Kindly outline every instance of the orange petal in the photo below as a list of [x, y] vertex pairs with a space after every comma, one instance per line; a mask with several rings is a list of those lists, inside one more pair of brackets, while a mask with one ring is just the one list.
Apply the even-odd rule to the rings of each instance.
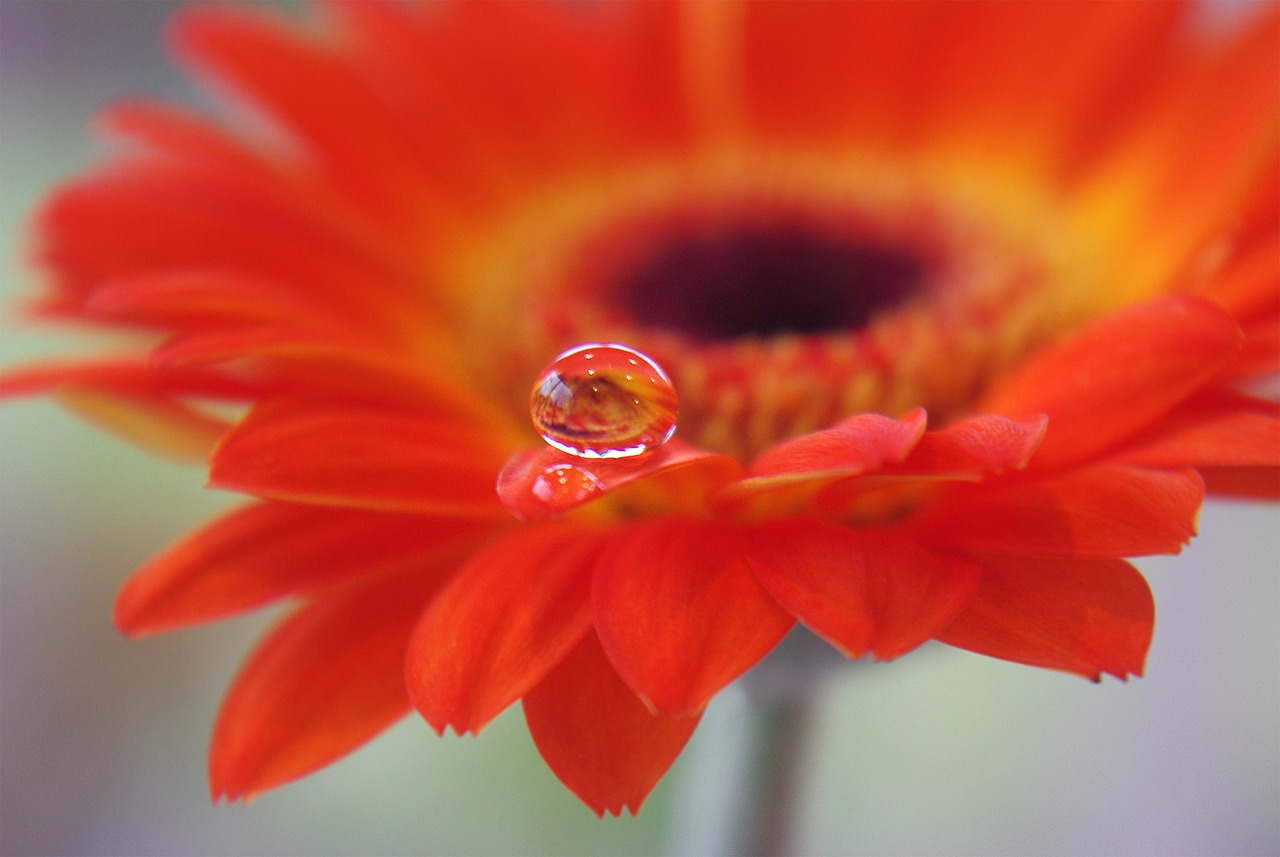
[[313, 157], [320, 159], [346, 190], [359, 190], [364, 202], [377, 210], [404, 214], [420, 187], [421, 163], [405, 134], [341, 55], [333, 49], [307, 37], [278, 18], [264, 14], [229, 13], [215, 8], [188, 10], [176, 19], [173, 30], [178, 49], [184, 56], [266, 112]]
[[314, 302], [285, 288], [273, 281], [222, 271], [194, 271], [184, 269], [114, 279], [98, 285], [85, 301], [87, 315], [123, 323], [165, 328], [196, 327], [212, 323], [281, 321], [305, 328], [321, 326], [338, 329], [351, 322], [331, 308], [326, 312]]
[[630, 458], [587, 460], [572, 456], [546, 445], [521, 451], [508, 460], [497, 477], [497, 494], [511, 513], [522, 520], [531, 521], [559, 516], [583, 504], [641, 479], [647, 479], [678, 469], [692, 469], [690, 481], [681, 481], [683, 491], [693, 490], [695, 481], [701, 485], [700, 495], [704, 496], [739, 475], [741, 468], [736, 460], [729, 456], [705, 452], [674, 438], [651, 453]]
[[862, 531], [806, 518], [769, 523], [751, 530], [743, 548], [751, 568], [773, 598], [815, 632], [853, 659], [873, 652], [878, 661], [898, 657], [926, 642], [962, 608], [978, 584], [978, 567], [967, 561], [938, 555], [888, 531]]
[[174, 337], [151, 352], [151, 364], [163, 371], [198, 370], [213, 364], [248, 363], [278, 387], [300, 387], [312, 393], [374, 402], [407, 404], [438, 416], [464, 416], [501, 425], [502, 417], [473, 390], [456, 380], [464, 374], [452, 375], [438, 367], [425, 366], [405, 353], [389, 350], [368, 339], [302, 328], [292, 325], [273, 325], [203, 330]]
[[271, 388], [261, 383], [229, 376], [204, 367], [187, 367], [170, 371], [158, 371], [143, 359], [134, 357], [41, 363], [0, 373], [0, 397], [43, 394], [63, 389], [90, 391], [136, 398], [178, 396], [236, 400], [253, 398], [268, 392]]
[[1130, 441], [1122, 454], [1126, 461], [1145, 466], [1178, 467], [1280, 465], [1280, 404], [1246, 395], [1229, 389], [1211, 389], [1197, 393], [1163, 416], [1147, 430]]
[[221, 443], [211, 461], [210, 485], [273, 499], [296, 500], [382, 510], [464, 517], [506, 517], [492, 487], [503, 455], [467, 422], [445, 422], [418, 411], [332, 404], [311, 406], [296, 402], [274, 400], [255, 408]]
[[518, 528], [487, 546], [467, 563], [421, 618], [410, 642], [406, 664], [406, 679], [413, 704], [432, 727], [441, 733], [451, 725], [457, 733], [479, 732], [486, 724], [545, 677], [590, 628], [589, 596], [591, 575], [601, 542], [601, 535], [576, 527], [544, 525]]
[[330, 210], [316, 194], [283, 195], [250, 175], [229, 171], [211, 172], [197, 164], [167, 160], [136, 160], [123, 167], [92, 175], [60, 189], [47, 200], [37, 223], [41, 238], [39, 261], [57, 273], [56, 289], [69, 301], [81, 300], [103, 282], [179, 269], [232, 270], [247, 276], [293, 284], [312, 301], [346, 311], [351, 324], [388, 320], [399, 329], [405, 316], [418, 306], [406, 302], [405, 280], [366, 247], [362, 235], [349, 237], [346, 226], [321, 216], [316, 209]]
[[1145, 579], [1130, 565], [1119, 559], [1016, 559], [1004, 557], [981, 557], [982, 577], [976, 593], [958, 617], [936, 637], [948, 644], [1001, 659], [1076, 673], [1097, 681], [1104, 672], [1125, 680], [1130, 674], [1141, 675], [1154, 624], [1154, 603]]
[[1256, 467], [1215, 467], [1201, 468], [1200, 472], [1205, 482], [1207, 492], [1214, 495], [1244, 499], [1275, 501], [1280, 501], [1280, 467], [1254, 466]]
[[775, 647], [795, 621], [774, 603], [749, 569], [741, 551], [742, 533], [737, 527], [711, 521], [670, 518], [640, 521], [613, 536], [600, 560], [593, 588], [593, 609], [596, 628], [606, 652], [625, 682], [655, 711], [680, 713], [699, 712], [712, 696]]
[[415, 571], [343, 587], [295, 611], [271, 631], [246, 662], [228, 692], [215, 724], [210, 752], [210, 783], [214, 798], [245, 799], [324, 767], [370, 740], [411, 710], [403, 680], [404, 656], [411, 629], [443, 578]]
[[926, 415], [924, 410], [917, 408], [899, 420], [876, 414], [861, 414], [842, 421], [832, 428], [812, 433], [786, 441], [771, 448], [758, 457], [749, 468], [749, 482], [766, 478], [797, 477], [804, 480], [823, 475], [849, 476], [874, 471], [889, 463], [901, 462], [918, 443], [925, 431]]
[[1049, 427], [1031, 462], [1031, 469], [1045, 469], [1081, 462], [1134, 434], [1200, 387], [1237, 354], [1243, 339], [1233, 318], [1217, 306], [1198, 298], [1168, 298], [1149, 302], [1106, 317], [1037, 356], [1001, 383], [976, 409], [1023, 419], [1041, 413], [1049, 416]]
[[941, 547], [1015, 555], [1102, 558], [1178, 552], [1195, 532], [1196, 517], [1203, 498], [1203, 482], [1193, 470], [1157, 470], [1117, 465], [1096, 465], [1051, 478], [1033, 480], [1021, 479], [1002, 485], [958, 486], [945, 492], [910, 524], [926, 542]]
[[523, 697], [523, 706], [530, 733], [543, 758], [559, 779], [600, 816], [608, 812], [619, 816], [625, 807], [635, 814], [655, 784], [662, 777], [683, 748], [698, 723], [699, 715], [652, 714], [618, 676], [594, 634], [588, 634], [539, 685]]
[[412, 516], [267, 502], [242, 507], [189, 535], [139, 568], [119, 592], [113, 618], [116, 628], [129, 635], [145, 635], [220, 619], [261, 606], [280, 598], [341, 580], [415, 563], [428, 565], [450, 557], [464, 544], [476, 538], [480, 528], [474, 524]]
[[[1140, 211], [1129, 219], [1137, 234], [1120, 237], [1127, 242], [1122, 263], [1134, 270], [1120, 273], [1121, 279], [1140, 278], [1146, 271], [1139, 263], [1150, 259], [1153, 282], [1160, 282], [1170, 269], [1161, 270], [1160, 261], [1167, 258], [1173, 267], [1235, 220], [1257, 174], [1268, 172], [1276, 157], [1277, 105], [1280, 101], [1280, 69], [1275, 60], [1276, 44], [1280, 42], [1280, 7], [1259, 3], [1255, 13], [1225, 39], [1209, 36], [1203, 40], [1210, 48], [1174, 67], [1177, 77], [1160, 97], [1150, 99], [1151, 110], [1122, 149], [1114, 170], [1098, 173], [1099, 185], [1141, 179], [1145, 185]], [[1187, 134], [1188, 127], [1205, 129], [1205, 133]]]
[[1024, 468], [1044, 436], [1047, 420], [1042, 414], [1020, 422], [996, 415], [985, 414], [968, 418], [939, 430], [926, 432], [902, 463], [887, 465], [882, 472], [889, 474], [900, 473], [932, 478], [977, 479]]

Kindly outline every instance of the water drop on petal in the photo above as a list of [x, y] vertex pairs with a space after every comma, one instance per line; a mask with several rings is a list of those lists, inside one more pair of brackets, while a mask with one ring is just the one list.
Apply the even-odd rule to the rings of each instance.
[[592, 495], [603, 491], [603, 485], [592, 473], [574, 464], [562, 463], [548, 467], [536, 476], [529, 489], [534, 496], [548, 507], [557, 509], [570, 508], [583, 502]]
[[665, 443], [675, 432], [678, 402], [673, 383], [653, 360], [633, 349], [617, 344], [592, 343], [573, 348], [556, 357], [538, 378], [531, 395], [531, 416], [536, 429], [548, 444], [568, 454], [584, 458], [622, 458], [644, 454]]

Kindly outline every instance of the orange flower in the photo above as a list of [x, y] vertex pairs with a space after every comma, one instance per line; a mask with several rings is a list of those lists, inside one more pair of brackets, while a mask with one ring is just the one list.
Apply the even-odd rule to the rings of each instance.
[[[41, 259], [53, 279], [37, 309], [47, 317], [161, 332], [141, 353], [10, 372], [5, 393], [54, 391], [71, 408], [161, 452], [209, 461], [211, 485], [259, 498], [159, 554], [123, 587], [115, 623], [131, 636], [186, 627], [293, 597], [298, 604], [249, 657], [217, 718], [210, 761], [214, 796], [244, 799], [333, 762], [415, 708], [436, 730], [477, 731], [519, 699], [536, 745], [559, 778], [598, 813], [636, 810], [681, 749], [710, 698], [768, 654], [798, 620], [850, 658], [894, 659], [933, 639], [992, 656], [1097, 678], [1141, 673], [1154, 619], [1150, 591], [1124, 557], [1178, 551], [1192, 535], [1204, 490], [1275, 497], [1280, 433], [1275, 405], [1244, 392], [1244, 381], [1275, 370], [1280, 356], [1277, 9], [1228, 36], [1194, 35], [1179, 4], [457, 4], [420, 10], [370, 1], [327, 6], [332, 26], [316, 36], [253, 12], [188, 11], [173, 30], [181, 55], [267, 119], [238, 131], [171, 107], [133, 101], [108, 110], [105, 125], [134, 142], [120, 158], [53, 194], [39, 221]], [[626, 342], [666, 368], [679, 395], [679, 434], [627, 458], [582, 458], [540, 442], [529, 424], [529, 388], [553, 354], [584, 342]]]

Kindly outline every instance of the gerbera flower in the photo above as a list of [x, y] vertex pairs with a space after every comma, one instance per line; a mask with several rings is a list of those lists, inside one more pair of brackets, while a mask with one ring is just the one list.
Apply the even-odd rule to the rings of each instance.
[[[39, 218], [40, 255], [51, 282], [37, 309], [48, 318], [157, 331], [137, 353], [11, 372], [7, 393], [52, 391], [75, 410], [159, 451], [209, 463], [210, 485], [256, 498], [155, 557], [120, 592], [115, 623], [131, 636], [181, 628], [292, 598], [293, 608], [255, 649], [228, 693], [214, 732], [210, 769], [214, 797], [246, 798], [332, 763], [414, 709], [438, 731], [476, 732], [518, 700], [543, 759], [597, 813], [635, 810], [679, 753], [711, 697], [764, 658], [799, 621], [850, 658], [894, 659], [933, 639], [992, 656], [1097, 678], [1140, 674], [1154, 623], [1150, 591], [1125, 557], [1181, 550], [1206, 490], [1274, 498], [1280, 445], [1276, 408], [1244, 385], [1277, 367], [1280, 305], [1276, 9], [1229, 37], [1193, 36], [1178, 4], [455, 4], [417, 8], [370, 2], [333, 4], [319, 33], [254, 12], [189, 10], [173, 29], [181, 56], [267, 120], [240, 129], [168, 106], [136, 101], [111, 107], [103, 122], [133, 144], [104, 168], [55, 192]], [[647, 389], [607, 376], [631, 401], [576, 404], [586, 368], [554, 356], [569, 350], [641, 362]]]

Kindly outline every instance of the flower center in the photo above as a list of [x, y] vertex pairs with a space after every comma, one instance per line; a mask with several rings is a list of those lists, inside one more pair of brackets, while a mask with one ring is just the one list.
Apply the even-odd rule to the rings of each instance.
[[1064, 323], [1063, 298], [1073, 290], [1049, 287], [1058, 275], [1034, 236], [1014, 234], [918, 193], [828, 189], [811, 194], [787, 182], [776, 189], [669, 187], [622, 206], [603, 193], [592, 206], [547, 206], [482, 245], [463, 300], [475, 317], [474, 360], [486, 376], [507, 379], [503, 392], [521, 424], [527, 425], [528, 386], [555, 354], [586, 342], [621, 342], [654, 358], [669, 374], [681, 401], [678, 435], [692, 444], [749, 459], [780, 440], [827, 427], [850, 413], [877, 412], [897, 416], [916, 406], [928, 407], [933, 422], [958, 416], [1014, 359], [1054, 336]]
[[652, 248], [650, 256], [617, 276], [610, 299], [640, 326], [684, 334], [699, 340], [729, 340], [846, 331], [863, 327], [876, 315], [896, 307], [919, 292], [928, 277], [928, 261], [911, 248], [884, 246], [861, 242], [856, 237], [812, 231], [797, 223], [718, 225], [697, 234], [676, 233]]

